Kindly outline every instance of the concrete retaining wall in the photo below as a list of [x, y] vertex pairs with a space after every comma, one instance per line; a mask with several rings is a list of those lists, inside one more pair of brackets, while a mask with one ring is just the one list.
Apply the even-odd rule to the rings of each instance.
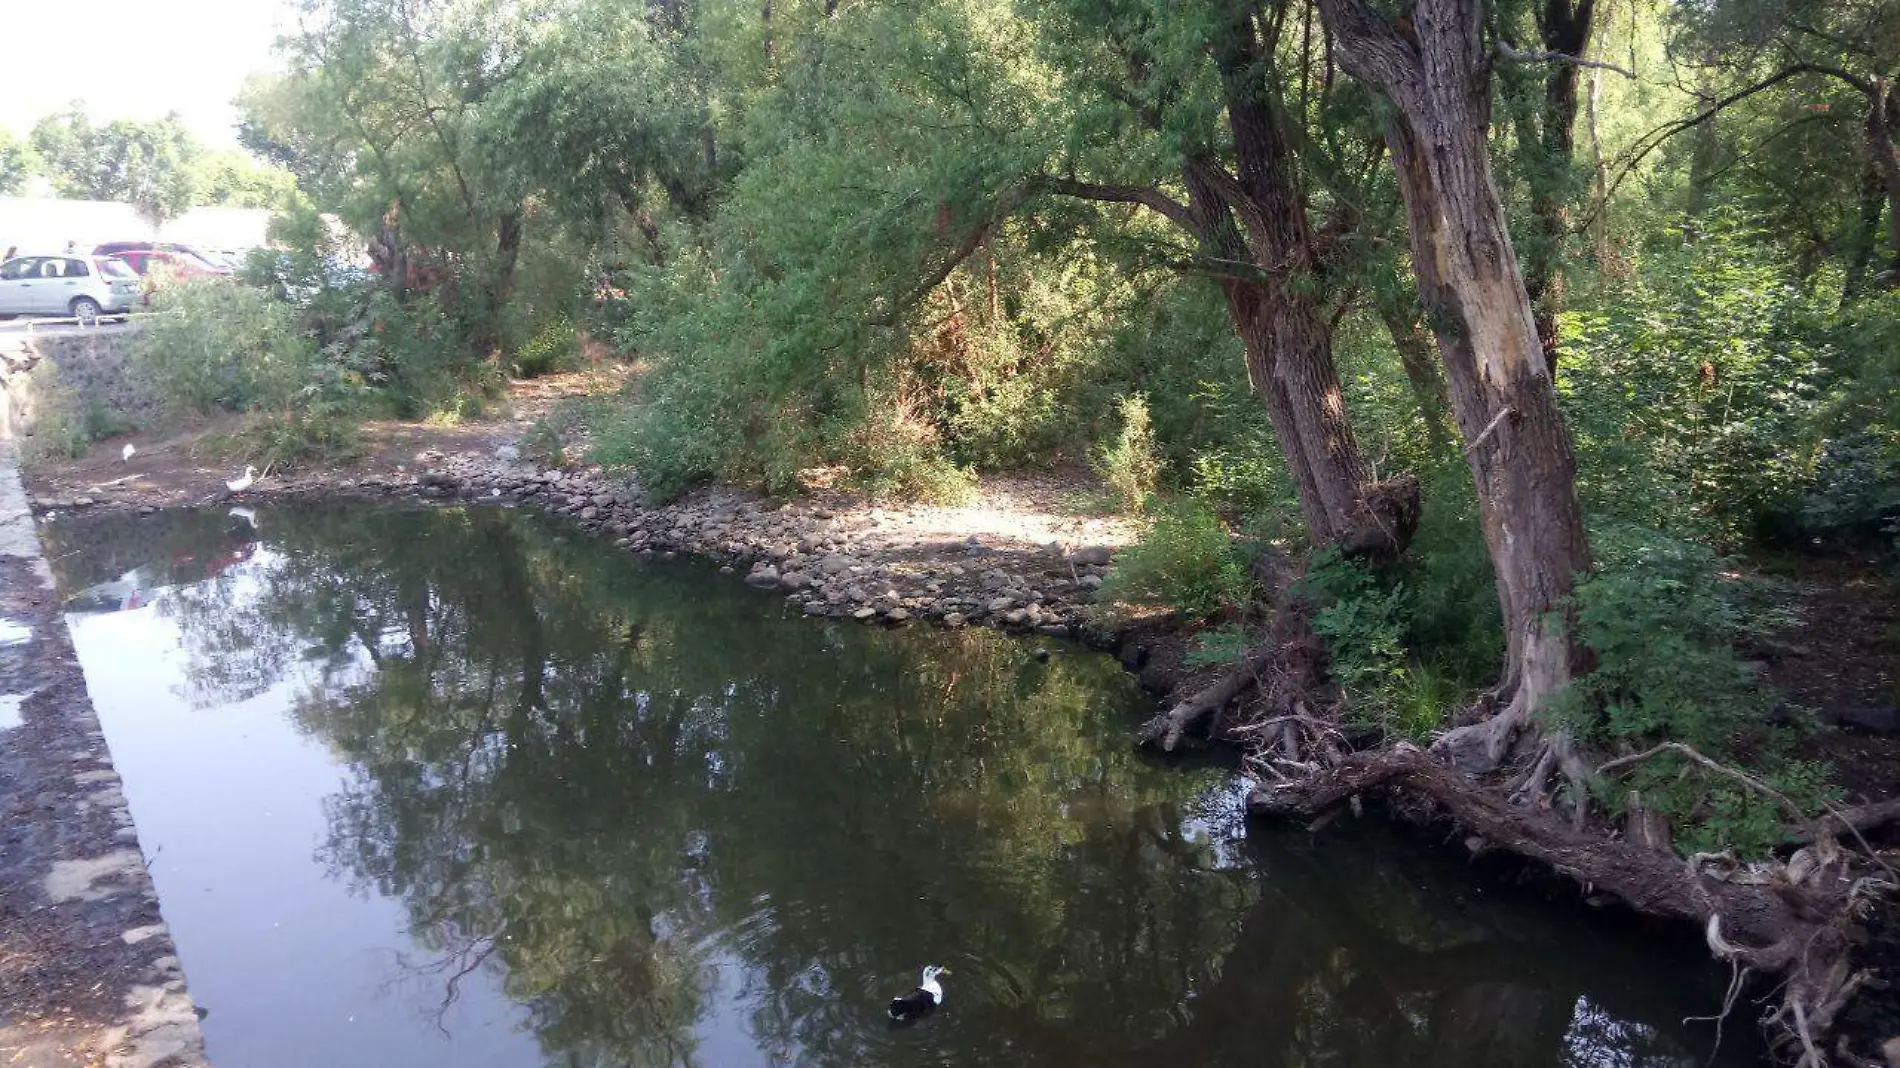
[[142, 427], [155, 422], [160, 410], [158, 399], [130, 373], [130, 360], [145, 328], [136, 324], [114, 324], [99, 327], [48, 332], [0, 334], [0, 373], [5, 375], [4, 397], [0, 399], [0, 440], [32, 439], [43, 434], [58, 436], [109, 427]]

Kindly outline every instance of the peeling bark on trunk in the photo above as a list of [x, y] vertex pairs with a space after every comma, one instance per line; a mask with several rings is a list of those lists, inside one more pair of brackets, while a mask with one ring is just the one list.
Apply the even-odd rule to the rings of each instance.
[[[1414, 41], [1358, 0], [1321, 0], [1322, 12], [1334, 33], [1343, 65], [1390, 96], [1400, 111], [1387, 122], [1387, 140], [1407, 210], [1414, 269], [1448, 374], [1453, 411], [1478, 493], [1482, 526], [1494, 567], [1507, 637], [1507, 662], [1499, 692], [1509, 703], [1492, 721], [1446, 735], [1445, 750], [1467, 770], [1487, 770], [1500, 764], [1536, 711], [1586, 664], [1584, 652], [1549, 620], [1591, 561], [1575, 486], [1574, 458], [1493, 177], [1486, 141], [1490, 72], [1478, 0], [1420, 0], [1413, 10]], [[1554, 739], [1568, 773], [1578, 768], [1560, 738]]]

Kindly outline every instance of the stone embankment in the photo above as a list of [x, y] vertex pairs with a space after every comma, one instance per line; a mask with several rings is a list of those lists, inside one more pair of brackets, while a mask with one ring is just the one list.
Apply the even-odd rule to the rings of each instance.
[[20, 486], [12, 443], [0, 435], [0, 1064], [52, 1068], [191, 1068], [205, 1064], [199, 1023], [124, 796], [85, 685]]
[[[707, 490], [667, 506], [645, 506], [640, 493], [597, 472], [541, 469], [514, 463], [506, 446], [500, 456], [423, 454], [415, 471], [357, 479], [358, 492], [530, 507], [561, 516], [633, 553], [692, 554], [713, 559], [759, 588], [782, 593], [808, 615], [894, 624], [923, 619], [949, 626], [980, 624], [1061, 637], [1083, 637], [1088, 624], [1086, 607], [1106, 574], [1114, 551], [1109, 544], [1027, 540], [1025, 536], [1053, 533], [1047, 526], [954, 536], [955, 526], [929, 510], [889, 511], [843, 495], [782, 503], [731, 490]], [[1075, 521], [1072, 533], [1114, 536], [1121, 528], [1099, 521]]]

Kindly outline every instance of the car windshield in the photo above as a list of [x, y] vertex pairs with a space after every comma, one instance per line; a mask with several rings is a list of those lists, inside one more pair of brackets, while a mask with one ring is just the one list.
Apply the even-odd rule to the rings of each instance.
[[103, 258], [98, 261], [100, 274], [110, 278], [136, 278], [136, 273], [127, 264], [117, 258]]

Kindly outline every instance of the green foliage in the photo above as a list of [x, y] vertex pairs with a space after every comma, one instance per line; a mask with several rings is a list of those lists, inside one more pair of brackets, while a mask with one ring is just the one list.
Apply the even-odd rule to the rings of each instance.
[[29, 178], [39, 170], [39, 161], [30, 143], [18, 140], [5, 126], [0, 126], [0, 195], [15, 195], [23, 190]]
[[1119, 404], [1121, 423], [1119, 431], [1111, 441], [1098, 447], [1093, 456], [1096, 469], [1125, 510], [1138, 514], [1144, 511], [1149, 497], [1156, 491], [1160, 463], [1146, 398], [1143, 394], [1137, 393], [1122, 399]]
[[22, 442], [24, 458], [29, 464], [81, 458], [96, 438], [76, 391], [64, 382], [55, 360], [41, 360], [27, 375], [27, 387], [21, 394], [33, 397], [33, 408], [26, 414], [31, 432]]
[[360, 458], [363, 452], [361, 435], [354, 421], [342, 415], [314, 410], [291, 410], [264, 414], [225, 439], [220, 450], [234, 460], [262, 464], [267, 470], [282, 471], [331, 464], [345, 464]]
[[1191, 498], [1179, 498], [1160, 506], [1141, 541], [1120, 551], [1099, 593], [1100, 602], [1166, 605], [1189, 619], [1204, 619], [1245, 602], [1250, 585], [1245, 559], [1214, 512], [1204, 504]]
[[139, 338], [134, 351], [133, 370], [176, 415], [205, 416], [217, 410], [242, 411], [258, 407], [283, 407], [298, 402], [309, 381], [315, 354], [309, 341], [298, 333], [292, 311], [258, 290], [214, 280], [184, 282], [157, 294], [148, 331]]
[[1228, 626], [1202, 632], [1197, 635], [1184, 657], [1184, 663], [1191, 668], [1237, 662], [1249, 647], [1249, 639], [1245, 630], [1237, 626]]
[[1448, 680], [1416, 662], [1404, 644], [1412, 612], [1410, 591], [1403, 582], [1384, 583], [1365, 563], [1329, 551], [1313, 559], [1301, 581], [1302, 593], [1318, 605], [1312, 619], [1313, 631], [1325, 640], [1330, 656], [1330, 674], [1343, 692], [1346, 721], [1364, 730], [1375, 730], [1389, 738], [1423, 739], [1441, 725], [1458, 693]]
[[[1634, 752], [1664, 740], [1680, 742], [1717, 761], [1743, 766], [1812, 808], [1828, 797], [1825, 770], [1788, 758], [1789, 729], [1776, 726], [1769, 715], [1776, 698], [1735, 654], [1733, 641], [1759, 625], [1742, 611], [1747, 602], [1734, 580], [1719, 577], [1716, 556], [1700, 545], [1637, 528], [1611, 525], [1596, 532], [1600, 571], [1578, 585], [1570, 606], [1578, 636], [1596, 656], [1595, 670], [1572, 683], [1546, 711], [1551, 720], [1597, 751]], [[1620, 811], [1633, 789], [1648, 808], [1671, 818], [1683, 849], [1731, 848], [1758, 855], [1780, 841], [1776, 828], [1785, 819], [1773, 802], [1671, 754], [1645, 761], [1626, 778], [1596, 784], [1607, 805]]]

